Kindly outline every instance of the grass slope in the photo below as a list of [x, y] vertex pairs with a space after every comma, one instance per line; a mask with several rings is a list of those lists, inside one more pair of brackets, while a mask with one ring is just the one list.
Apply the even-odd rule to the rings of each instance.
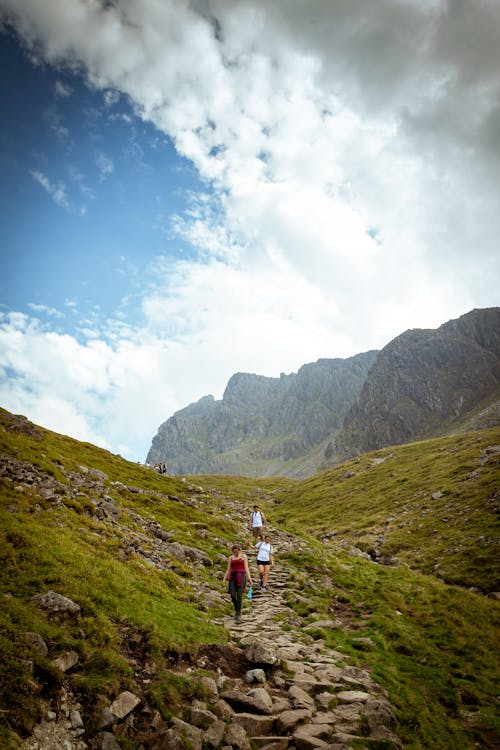
[[[113, 696], [123, 689], [137, 690], [137, 674], [152, 663], [147, 699], [165, 715], [182, 709], [182, 696], [196, 693], [195, 672], [183, 681], [167, 671], [172, 652], [195, 652], [200, 644], [224, 642], [226, 635], [200, 603], [199, 586], [220, 590], [221, 557], [234, 537], [241, 534], [246, 513], [256, 501], [273, 523], [308, 540], [309, 552], [278, 557], [290, 569], [289, 603], [297, 615], [292, 624], [297, 640], [320, 640], [350, 655], [351, 663], [370, 667], [396, 708], [405, 749], [496, 748], [499, 736], [496, 721], [498, 662], [495, 658], [500, 604], [404, 566], [390, 567], [351, 557], [343, 548], [313, 537], [335, 530], [342, 539], [357, 541], [383, 525], [388, 481], [394, 481], [394, 498], [408, 506], [406, 521], [412, 520], [418, 498], [428, 503], [429, 490], [453, 497], [457, 476], [480, 493], [467, 492], [470, 522], [484, 531], [490, 517], [481, 520], [481, 502], [494, 494], [491, 454], [485, 450], [498, 440], [498, 434], [476, 435], [467, 449], [467, 436], [412, 446], [380, 451], [303, 483], [277, 478], [255, 480], [233, 477], [199, 477], [178, 479], [162, 476], [100, 449], [39, 428], [32, 429], [0, 409], [0, 453], [30, 466], [59, 482], [59, 502], [44, 500], [38, 491], [0, 477], [0, 600], [0, 747], [15, 748], [17, 733], [29, 733], [40, 714], [40, 698], [57, 690], [63, 679], [78, 696], [87, 712], [97, 709], [96, 696]], [[148, 524], [158, 524], [181, 542], [205, 550], [214, 565], [201, 568], [176, 563], [162, 570], [147, 563], [146, 556], [154, 553], [154, 538], [147, 534]], [[119, 510], [119, 518], [96, 518], [96, 498], [91, 490], [72, 491], [72, 476], [82, 465], [106, 472], [105, 495]], [[52, 588], [78, 602], [83, 611], [78, 622], [49, 622], [32, 603], [32, 596]], [[24, 639], [28, 631], [39, 633], [49, 645], [51, 656], [71, 649], [80, 654], [78, 673], [62, 675], [48, 659], [29, 650]], [[412, 546], [394, 550], [418, 566], [418, 538], [411, 536]], [[474, 579], [485, 585], [478, 566], [494, 565], [480, 556], [475, 558]], [[228, 511], [224, 498], [235, 500], [242, 508], [240, 519]], [[332, 617], [335, 626], [324, 628], [313, 623]], [[416, 467], [428, 467], [428, 479], [419, 478]], [[466, 474], [480, 470], [475, 478], [467, 479], [461, 464], [467, 459]], [[391, 469], [382, 481], [379, 469]], [[359, 526], [361, 514], [372, 520]], [[123, 553], [133, 540], [133, 553]], [[429, 543], [439, 545], [438, 534]]]
[[500, 495], [500, 428], [387, 448], [365, 454], [331, 470], [285, 488], [275, 497], [279, 505], [274, 515], [292, 529], [306, 531], [339, 547], [352, 545], [373, 556], [394, 557], [425, 573], [434, 573], [447, 582], [477, 588], [484, 592], [500, 591], [498, 542], [499, 534], [498, 514]]
[[[126, 633], [134, 632], [147, 642], [147, 650], [158, 666], [165, 662], [165, 655], [172, 651], [190, 652], [200, 644], [225, 641], [226, 632], [209, 621], [187, 579], [193, 574], [189, 566], [178, 563], [161, 571], [144, 560], [154, 543], [145, 533], [148, 524], [157, 524], [174, 535], [175, 541], [207, 550], [217, 568], [221, 554], [227, 554], [227, 543], [233, 536], [233, 525], [221, 518], [215, 501], [183, 482], [166, 477], [100, 449], [41, 428], [29, 429], [0, 409], [0, 454], [31, 464], [42, 474], [61, 483], [58, 502], [44, 500], [37, 492], [0, 476], [0, 565], [2, 572], [0, 587], [0, 648], [2, 655], [0, 670], [0, 746], [9, 748], [14, 731], [28, 732], [39, 717], [39, 697], [62, 678], [47, 659], [36, 657], [32, 673], [33, 654], [25, 643], [25, 632], [38, 632], [50, 646], [51, 654], [72, 649], [80, 655], [79, 693], [90, 696], [95, 689], [109, 695], [132, 686], [134, 670], [127, 655]], [[120, 521], [101, 520], [94, 515], [96, 500], [92, 492], [81, 491], [75, 500], [67, 474], [83, 466], [106, 472], [106, 501], [120, 506]], [[32, 602], [33, 595], [53, 590], [79, 603], [82, 613], [79, 623], [50, 623]], [[213, 585], [214, 574], [209, 566], [195, 574]], [[136, 540], [138, 551], [124, 555], [124, 546]]]

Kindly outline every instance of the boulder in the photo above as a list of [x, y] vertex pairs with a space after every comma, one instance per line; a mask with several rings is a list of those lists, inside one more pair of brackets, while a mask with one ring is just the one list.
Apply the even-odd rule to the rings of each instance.
[[297, 709], [293, 710], [289, 710], [285, 711], [278, 716], [276, 722], [277, 729], [281, 733], [286, 733], [290, 731], [298, 724], [311, 718], [312, 714], [312, 710], [306, 709]]
[[128, 691], [123, 691], [113, 702], [110, 707], [110, 710], [113, 716], [117, 719], [122, 719], [134, 710], [138, 706], [141, 701], [139, 697]]

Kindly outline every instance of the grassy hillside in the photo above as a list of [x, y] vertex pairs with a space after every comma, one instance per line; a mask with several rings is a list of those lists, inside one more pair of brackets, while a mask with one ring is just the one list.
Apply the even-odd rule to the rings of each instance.
[[[39, 633], [57, 653], [75, 649], [80, 655], [79, 692], [90, 697], [94, 690], [110, 694], [133, 684], [133, 669], [127, 655], [127, 640], [131, 631], [147, 645], [147, 654], [160, 666], [169, 651], [192, 651], [201, 643], [213, 643], [226, 640], [225, 630], [210, 623], [191, 580], [193, 567], [173, 560], [163, 569], [153, 566], [155, 535], [147, 530], [164, 529], [179, 543], [204, 549], [217, 569], [233, 533], [233, 525], [221, 516], [214, 500], [186, 483], [165, 477], [95, 447], [27, 424], [0, 410], [0, 454], [13, 458], [28, 469], [27, 481], [12, 481], [5, 472], [0, 478], [0, 565], [1, 569], [0, 648], [2, 655], [0, 670], [1, 730], [0, 745], [7, 748], [11, 729], [25, 733], [39, 717], [39, 699], [44, 691], [56, 687], [61, 678], [46, 658], [36, 657], [33, 676], [29, 666], [33, 656], [25, 641], [25, 632]], [[33, 595], [53, 590], [79, 603], [83, 611], [77, 627], [70, 622], [50, 623], [32, 602]], [[74, 492], [74, 473], [85, 478], [87, 469], [105, 472], [105, 494], [98, 495], [91, 482]], [[33, 471], [55, 483], [55, 494], [47, 500], [33, 486]], [[195, 571], [200, 587], [215, 576], [207, 561], [207, 566]], [[117, 517], [96, 517], [95, 510], [99, 502], [109, 508], [120, 508]]]
[[355, 547], [382, 561], [396, 557], [402, 562], [425, 573], [433, 573], [447, 582], [477, 588], [484, 592], [500, 591], [499, 566], [500, 428], [387, 448], [363, 455], [331, 470], [285, 488], [276, 497], [275, 518], [295, 530], [305, 530], [337, 548]]
[[[230, 611], [229, 601], [213, 609], [207, 605], [211, 594], [219, 590], [224, 558], [233, 539], [241, 537], [247, 512], [256, 501], [273, 524], [308, 541], [308, 551], [277, 556], [290, 572], [289, 605], [296, 611], [296, 640], [321, 641], [350, 655], [351, 664], [370, 667], [396, 708], [405, 749], [495, 748], [499, 736], [496, 723], [498, 603], [404, 566], [384, 566], [349, 555], [343, 544], [362, 544], [376, 528], [393, 529], [412, 544], [399, 547], [397, 533], [389, 550], [425, 571], [417, 543], [441, 550], [444, 570], [486, 590], [494, 569], [492, 546], [481, 547], [467, 568], [465, 552], [445, 554], [451, 542], [439, 538], [452, 528], [454, 546], [467, 545], [469, 536], [493, 537], [490, 509], [499, 479], [488, 447], [499, 443], [498, 432], [465, 436], [378, 452], [302, 483], [278, 478], [256, 480], [233, 477], [168, 478], [90, 445], [44, 430], [0, 410], [0, 565], [2, 569], [0, 588], [0, 747], [17, 748], [19, 737], [31, 732], [42, 711], [41, 700], [67, 685], [78, 696], [87, 717], [97, 714], [101, 700], [126, 689], [137, 692], [164, 717], [181, 712], [184, 698], [200, 690], [198, 670], [192, 669], [183, 681], [168, 668], [182, 655], [194, 654], [202, 644], [224, 643], [228, 633], [214, 622], [222, 611]], [[427, 493], [443, 492], [439, 502], [451, 503], [462, 484], [467, 490], [467, 522], [453, 523], [432, 520], [438, 532], [430, 539], [413, 528], [425, 509], [417, 501], [431, 504]], [[34, 604], [33, 596], [51, 590], [64, 594], [82, 607], [78, 621], [49, 621]], [[203, 564], [193, 564], [159, 552], [158, 536], [203, 551]], [[78, 668], [64, 675], [54, 667], [52, 657], [70, 650], [78, 653]], [[28, 648], [25, 633], [37, 632], [49, 646], [51, 659]], [[410, 526], [399, 528], [384, 510], [388, 495], [401, 504], [401, 520]], [[333, 619], [332, 627], [315, 627], [315, 621]], [[451, 521], [458, 502], [445, 509]]]

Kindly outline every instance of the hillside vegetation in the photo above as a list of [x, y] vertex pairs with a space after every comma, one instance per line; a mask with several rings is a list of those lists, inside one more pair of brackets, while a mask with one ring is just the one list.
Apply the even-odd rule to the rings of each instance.
[[[203, 676], [216, 676], [215, 667], [197, 667], [196, 654], [225, 644], [229, 636], [219, 618], [231, 609], [220, 583], [231, 541], [245, 538], [244, 519], [257, 501], [275, 529], [297, 535], [296, 551], [277, 556], [289, 572], [291, 585], [286, 597], [297, 618], [292, 625], [297, 641], [323, 643], [348, 655], [351, 665], [369, 667], [395, 707], [402, 745], [409, 750], [496, 747], [499, 738], [496, 714], [498, 663], [496, 659], [499, 602], [427, 575], [439, 557], [441, 574], [449, 580], [491, 591], [495, 565], [492, 518], [498, 474], [493, 447], [500, 442], [497, 430], [376, 452], [302, 483], [280, 478], [255, 480], [232, 477], [166, 477], [93, 446], [53, 433], [0, 409], [0, 564], [2, 568], [0, 622], [0, 747], [16, 749], [43, 716], [44, 703], [69, 690], [81, 703], [90, 742], [101, 707], [125, 689], [139, 695], [151, 716], [156, 710], [167, 725], [173, 715], [182, 716], [185, 703], [203, 694]], [[54, 591], [79, 604], [78, 619], [49, 619], [37, 604], [36, 597]], [[351, 546], [367, 549], [383, 528], [382, 556], [398, 556], [406, 565], [380, 565], [352, 554]], [[123, 725], [120, 746], [125, 750], [136, 748], [139, 725]], [[75, 653], [78, 663], [66, 672], [55, 666], [54, 657]], [[31, 649], [25, 634], [38, 634], [48, 646], [48, 653]], [[352, 747], [389, 748], [367, 740]], [[413, 531], [425, 511], [426, 531]], [[466, 516], [454, 521], [466, 498]], [[333, 626], [313, 626], [326, 618], [333, 618]], [[191, 557], [178, 559], [179, 547]], [[143, 748], [157, 747], [142, 738]], [[398, 515], [409, 526], [399, 528]], [[433, 501], [428, 493], [443, 494]], [[440, 517], [445, 509], [449, 522]]]
[[394, 557], [420, 571], [435, 574], [447, 582], [476, 588], [484, 592], [500, 591], [499, 569], [500, 428], [387, 448], [362, 455], [326, 472], [285, 488], [276, 497], [282, 508], [276, 511], [279, 521], [296, 530], [306, 530], [329, 544], [346, 548], [355, 547], [376, 560], [389, 561]]

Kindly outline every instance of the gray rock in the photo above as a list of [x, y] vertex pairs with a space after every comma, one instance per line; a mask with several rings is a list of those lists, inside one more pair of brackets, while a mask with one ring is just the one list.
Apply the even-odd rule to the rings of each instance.
[[203, 738], [203, 732], [198, 728], [177, 718], [174, 718], [172, 728], [176, 735], [182, 739], [184, 746], [190, 748], [190, 750], [202, 750]]
[[291, 738], [287, 736], [274, 736], [256, 736], [252, 738], [252, 745], [260, 750], [287, 750], [291, 740]]
[[215, 721], [217, 717], [212, 712], [207, 709], [197, 705], [193, 705], [190, 710], [189, 717], [190, 723], [199, 728], [205, 729], [211, 725]]
[[213, 706], [213, 710], [216, 715], [221, 719], [225, 720], [229, 720], [235, 712], [233, 708], [223, 699], [219, 699]]
[[291, 699], [293, 707], [296, 709], [312, 709], [314, 706], [314, 699], [304, 690], [296, 685], [293, 685], [289, 688], [288, 693]]
[[251, 750], [251, 746], [245, 730], [243, 726], [233, 720], [226, 728], [224, 740], [228, 745], [239, 750]]
[[96, 737], [97, 746], [97, 750], [122, 750], [121, 746], [118, 742], [113, 734], [109, 732], [100, 732]]
[[316, 748], [328, 748], [328, 742], [321, 738], [321, 735], [328, 738], [332, 732], [331, 727], [327, 725], [320, 725], [309, 724], [298, 727], [293, 734], [293, 742], [297, 750], [313, 750]]
[[183, 548], [185, 556], [190, 561], [204, 565], [205, 567], [209, 567], [213, 565], [213, 564], [209, 556], [203, 551], [197, 548], [184, 545]]
[[102, 709], [99, 719], [97, 723], [97, 730], [103, 730], [108, 729], [116, 722], [116, 717], [112, 713], [109, 707], [107, 706]]
[[52, 661], [53, 665], [59, 669], [64, 672], [68, 671], [79, 663], [79, 656], [77, 652], [73, 651], [67, 651], [60, 655]]
[[249, 662], [261, 664], [274, 665], [278, 663], [277, 649], [271, 644], [258, 640], [256, 640], [249, 644], [246, 650], [245, 655]]
[[79, 711], [75, 709], [70, 712], [70, 719], [72, 728], [75, 730], [83, 728], [84, 724]]
[[245, 678], [246, 682], [251, 683], [266, 683], [266, 675], [264, 670], [259, 668], [248, 670], [245, 674]]
[[140, 704], [141, 700], [139, 697], [128, 691], [123, 691], [113, 702], [110, 707], [110, 710], [114, 717], [118, 719], [122, 719], [130, 713]]
[[290, 731], [298, 724], [311, 718], [313, 710], [303, 709], [286, 710], [278, 716], [276, 722], [277, 729], [281, 733], [286, 733]]
[[174, 728], [170, 728], [161, 734], [159, 741], [159, 747], [161, 747], [161, 750], [185, 750], [185, 745], [183, 740], [177, 733]]
[[247, 695], [255, 701], [256, 708], [264, 713], [273, 713], [273, 702], [272, 698], [266, 689], [260, 687], [258, 688], [254, 688], [248, 691]]
[[370, 697], [369, 693], [362, 691], [356, 691], [341, 691], [336, 694], [337, 699], [342, 703], [365, 703]]
[[48, 648], [42, 637], [38, 634], [33, 632], [25, 632], [25, 640], [29, 647], [34, 651], [40, 654], [45, 657], [48, 655]]
[[78, 616], [81, 610], [80, 606], [68, 598], [54, 591], [49, 591], [45, 594], [38, 594], [33, 597], [32, 602], [50, 618], [48, 619], [59, 620]]
[[272, 700], [267, 692], [262, 688], [255, 690], [256, 695], [246, 694], [241, 691], [235, 690], [229, 690], [222, 693], [222, 698], [236, 708], [246, 710], [252, 710], [256, 712], [268, 714], [272, 712]]
[[217, 700], [219, 696], [216, 682], [213, 678], [203, 675], [199, 680], [199, 684], [202, 689], [204, 694], [211, 700]]
[[216, 719], [206, 731], [203, 736], [203, 744], [205, 747], [218, 748], [221, 744], [224, 738], [226, 727], [225, 722], [221, 719]]
[[251, 737], [258, 735], [267, 734], [271, 733], [274, 729], [275, 721], [273, 716], [266, 716], [242, 712], [244, 713], [236, 713], [233, 717], [233, 722], [243, 727], [247, 735]]
[[88, 470], [88, 476], [95, 480], [102, 482], [106, 481], [108, 479], [108, 475], [104, 472], [100, 470], [93, 468]]

